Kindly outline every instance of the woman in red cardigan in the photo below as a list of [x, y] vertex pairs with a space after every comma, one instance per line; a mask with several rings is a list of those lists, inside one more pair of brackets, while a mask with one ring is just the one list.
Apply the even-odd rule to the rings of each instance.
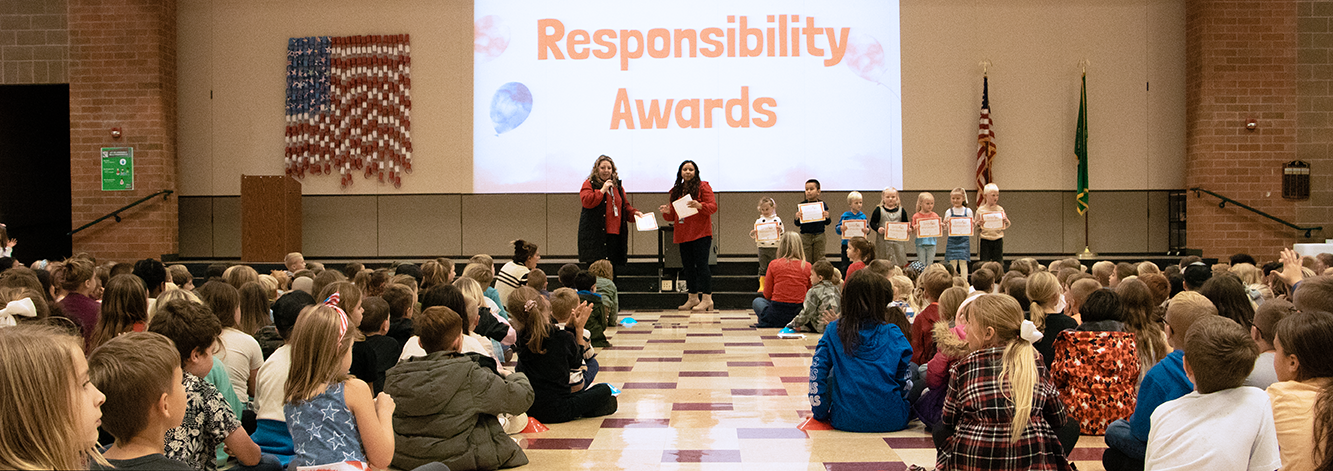
[[588, 178], [581, 187], [580, 194], [582, 208], [578, 229], [578, 244], [579, 262], [588, 264], [607, 258], [616, 267], [623, 267], [627, 260], [627, 241], [629, 217], [643, 215], [631, 205], [626, 197], [625, 191], [617, 173], [615, 163], [609, 156], [601, 155], [596, 160]]
[[790, 231], [783, 234], [779, 241], [777, 258], [768, 265], [763, 286], [763, 296], [755, 299], [752, 304], [759, 322], [751, 327], [763, 328], [786, 327], [800, 312], [812, 282], [811, 277], [812, 265], [804, 260], [804, 251], [800, 236], [797, 232]]
[[673, 241], [679, 245], [683, 268], [683, 272], [689, 292], [688, 302], [678, 308], [682, 310], [690, 310], [701, 311], [713, 309], [711, 278], [709, 258], [712, 247], [712, 228], [711, 215], [717, 211], [717, 205], [710, 185], [700, 179], [697, 166], [694, 161], [686, 160], [680, 165], [675, 183], [670, 192], [670, 201], [674, 202], [689, 194], [692, 200], [687, 203], [688, 207], [695, 209], [699, 213], [678, 219], [671, 204], [661, 205], [659, 210], [667, 221], [675, 221]]

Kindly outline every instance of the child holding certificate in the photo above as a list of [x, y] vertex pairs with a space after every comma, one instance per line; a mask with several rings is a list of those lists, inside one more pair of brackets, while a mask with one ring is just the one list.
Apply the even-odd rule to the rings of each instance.
[[975, 222], [980, 228], [979, 257], [981, 261], [993, 261], [1003, 264], [1003, 240], [1004, 232], [1011, 224], [1003, 208], [998, 204], [999, 194], [999, 188], [995, 183], [985, 185], [981, 202], [978, 207], [975, 218]]
[[776, 204], [775, 200], [769, 197], [764, 197], [759, 200], [757, 208], [761, 215], [756, 221], [750, 235], [757, 243], [759, 266], [758, 272], [760, 283], [759, 291], [763, 292], [763, 280], [767, 270], [768, 264], [776, 258], [778, 239], [784, 229], [781, 218], [776, 215], [775, 208]]
[[870, 227], [874, 228], [879, 234], [876, 252], [881, 258], [889, 261], [895, 266], [902, 267], [908, 264], [906, 256], [906, 245], [908, 238], [899, 232], [902, 226], [907, 226], [910, 221], [910, 215], [900, 204], [899, 191], [891, 187], [883, 190], [881, 204], [873, 210], [869, 219]]
[[836, 233], [842, 236], [841, 245], [842, 266], [845, 270], [852, 261], [848, 256], [848, 241], [854, 237], [863, 237], [867, 235], [865, 230], [867, 217], [861, 210], [863, 205], [862, 195], [856, 191], [851, 191], [847, 197], [849, 210], [843, 213], [835, 229]]
[[918, 195], [916, 206], [916, 212], [912, 217], [912, 228], [916, 235], [915, 245], [918, 260], [925, 266], [930, 266], [934, 261], [937, 245], [937, 238], [942, 235], [941, 226], [941, 218], [933, 210], [935, 202], [933, 195], [928, 192], [923, 192]]
[[951, 208], [947, 210], [944, 216], [944, 220], [948, 230], [947, 246], [945, 255], [946, 263], [953, 266], [959, 275], [966, 277], [968, 273], [970, 258], [970, 237], [972, 233], [971, 224], [974, 217], [972, 210], [968, 206], [966, 191], [959, 186], [950, 192]]

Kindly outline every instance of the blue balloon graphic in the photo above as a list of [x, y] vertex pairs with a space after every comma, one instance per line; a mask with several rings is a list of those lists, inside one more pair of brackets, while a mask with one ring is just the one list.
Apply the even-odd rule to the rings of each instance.
[[532, 107], [532, 96], [529, 90], [524, 84], [517, 82], [511, 82], [505, 84], [498, 89], [493, 97], [490, 108], [490, 118], [494, 122], [497, 135], [513, 129], [522, 124], [530, 114]]

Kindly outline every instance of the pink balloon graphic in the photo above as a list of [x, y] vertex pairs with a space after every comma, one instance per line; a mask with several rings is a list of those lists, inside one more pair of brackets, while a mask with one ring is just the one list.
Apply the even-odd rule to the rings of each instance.
[[878, 84], [881, 78], [888, 69], [883, 48], [879, 42], [873, 37], [865, 34], [854, 34], [849, 40], [843, 60], [854, 73], [864, 79]]
[[510, 30], [501, 17], [494, 15], [487, 15], [476, 21], [474, 27], [475, 31], [474, 44], [474, 63], [478, 64], [488, 62], [496, 58], [505, 52], [510, 41]]

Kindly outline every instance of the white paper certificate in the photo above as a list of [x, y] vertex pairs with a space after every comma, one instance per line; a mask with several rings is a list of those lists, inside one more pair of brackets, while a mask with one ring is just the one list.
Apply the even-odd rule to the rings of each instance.
[[899, 222], [897, 223], [886, 223], [884, 227], [885, 229], [884, 239], [894, 241], [907, 241], [909, 238], [909, 232], [910, 224], [905, 222]]
[[942, 235], [940, 221], [941, 220], [933, 218], [920, 220], [917, 224], [917, 238], [928, 238], [939, 237]]
[[779, 227], [777, 222], [771, 222], [767, 223], [755, 224], [755, 229], [757, 233], [756, 240], [760, 242], [776, 242], [779, 238]]
[[643, 232], [646, 231], [656, 231], [659, 227], [654, 213], [646, 213], [636, 218], [636, 225], [637, 231]]
[[971, 218], [963, 217], [953, 217], [949, 219], [949, 236], [971, 236], [973, 231], [973, 222]]
[[842, 239], [850, 239], [856, 237], [866, 237], [866, 221], [862, 220], [847, 220], [843, 222]]
[[799, 208], [801, 215], [800, 223], [807, 223], [821, 221], [825, 219], [823, 214], [824, 208], [823, 204], [820, 202], [816, 202], [812, 203], [800, 203]]
[[685, 194], [684, 196], [672, 203], [672, 204], [677, 220], [682, 220], [687, 217], [699, 213], [696, 209], [689, 207], [687, 203], [693, 200], [690, 194]]
[[988, 229], [1003, 229], [1003, 214], [999, 212], [986, 212], [981, 214], [983, 221], [983, 228]]

